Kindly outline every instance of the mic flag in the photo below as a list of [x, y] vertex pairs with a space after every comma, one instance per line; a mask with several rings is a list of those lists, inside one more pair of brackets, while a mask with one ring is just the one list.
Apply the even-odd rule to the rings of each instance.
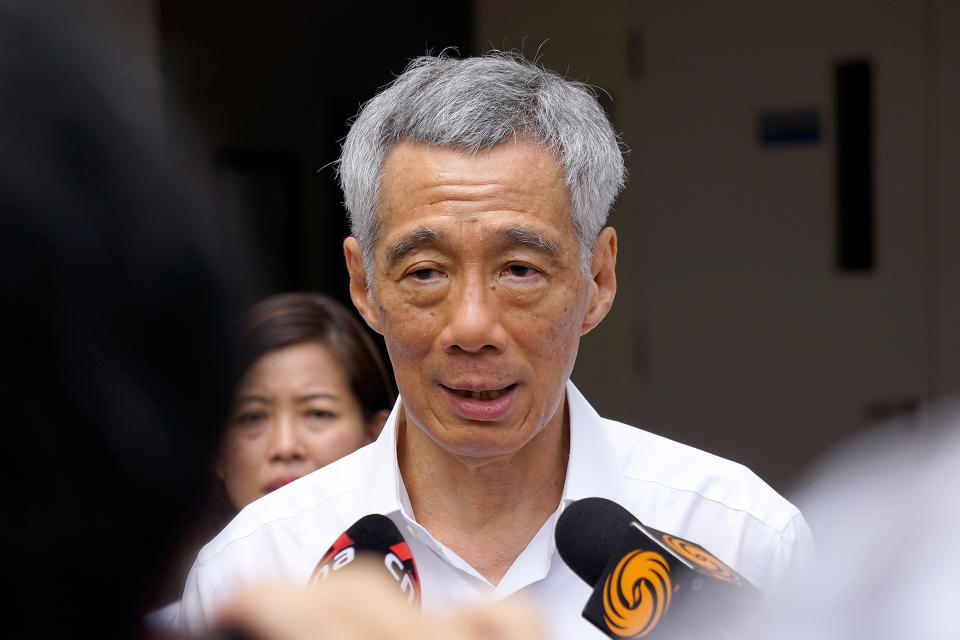
[[761, 593], [736, 572], [699, 545], [643, 525], [621, 506], [604, 498], [588, 498], [573, 503], [560, 515], [555, 534], [557, 550], [568, 566], [594, 589], [581, 615], [611, 638], [718, 638], [723, 637], [733, 621], [733, 612], [746, 605], [759, 603]]
[[371, 514], [361, 518], [339, 536], [321, 558], [310, 576], [309, 583], [325, 581], [338, 572], [350, 566], [358, 556], [367, 556], [382, 562], [385, 569], [397, 584], [405, 596], [410, 607], [419, 610], [421, 601], [420, 584], [416, 565], [408, 545], [393, 522], [386, 516], [379, 514]]

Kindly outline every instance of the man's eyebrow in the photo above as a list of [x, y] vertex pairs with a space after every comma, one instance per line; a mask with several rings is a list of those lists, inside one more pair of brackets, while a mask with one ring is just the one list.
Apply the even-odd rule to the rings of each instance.
[[391, 266], [395, 264], [407, 255], [416, 250], [428, 245], [435, 244], [438, 239], [440, 234], [435, 230], [428, 228], [420, 228], [408, 232], [404, 234], [395, 242], [387, 248], [387, 264]]
[[542, 233], [529, 227], [523, 226], [513, 227], [500, 228], [497, 232], [501, 239], [508, 243], [524, 246], [543, 253], [553, 258], [557, 257], [560, 252], [558, 245]]

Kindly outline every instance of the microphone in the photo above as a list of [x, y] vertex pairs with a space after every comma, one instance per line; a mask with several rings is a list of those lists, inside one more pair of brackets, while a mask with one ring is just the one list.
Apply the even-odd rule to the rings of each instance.
[[402, 593], [406, 595], [408, 605], [416, 610], [420, 609], [421, 599], [419, 575], [411, 552], [408, 545], [393, 522], [386, 516], [379, 514], [371, 514], [361, 518], [340, 535], [322, 557], [312, 573], [308, 582], [313, 583], [324, 581], [350, 566], [358, 556], [366, 556], [381, 561], [385, 570], [398, 585]]
[[574, 502], [560, 515], [555, 532], [557, 550], [566, 564], [594, 590], [582, 613], [583, 617], [611, 638], [728, 638], [738, 619], [734, 612], [751, 605], [759, 605], [762, 593], [736, 572], [699, 545], [644, 525], [619, 504], [603, 498], [593, 497]]

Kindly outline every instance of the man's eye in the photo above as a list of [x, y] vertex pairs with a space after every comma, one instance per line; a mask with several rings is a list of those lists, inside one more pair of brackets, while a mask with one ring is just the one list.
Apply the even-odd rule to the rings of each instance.
[[332, 412], [325, 410], [312, 410], [307, 413], [308, 417], [315, 419], [328, 419], [336, 417]]
[[537, 270], [527, 265], [519, 264], [514, 264], [508, 266], [505, 270], [505, 274], [519, 278], [527, 278], [537, 273]]
[[429, 280], [437, 276], [439, 272], [435, 269], [429, 268], [422, 268], [409, 272], [411, 276], [418, 280]]

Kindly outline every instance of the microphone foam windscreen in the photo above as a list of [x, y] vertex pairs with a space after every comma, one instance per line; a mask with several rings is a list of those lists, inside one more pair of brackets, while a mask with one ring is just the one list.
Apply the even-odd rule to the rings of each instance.
[[636, 518], [628, 511], [613, 501], [604, 498], [592, 497], [574, 502], [563, 511], [557, 523], [555, 534], [557, 550], [566, 564], [582, 579], [591, 586], [596, 585], [617, 542]]
[[371, 514], [361, 518], [347, 529], [345, 533], [353, 541], [353, 545], [357, 551], [371, 551], [387, 553], [393, 545], [404, 542], [404, 539], [396, 526], [387, 516], [380, 514]]

